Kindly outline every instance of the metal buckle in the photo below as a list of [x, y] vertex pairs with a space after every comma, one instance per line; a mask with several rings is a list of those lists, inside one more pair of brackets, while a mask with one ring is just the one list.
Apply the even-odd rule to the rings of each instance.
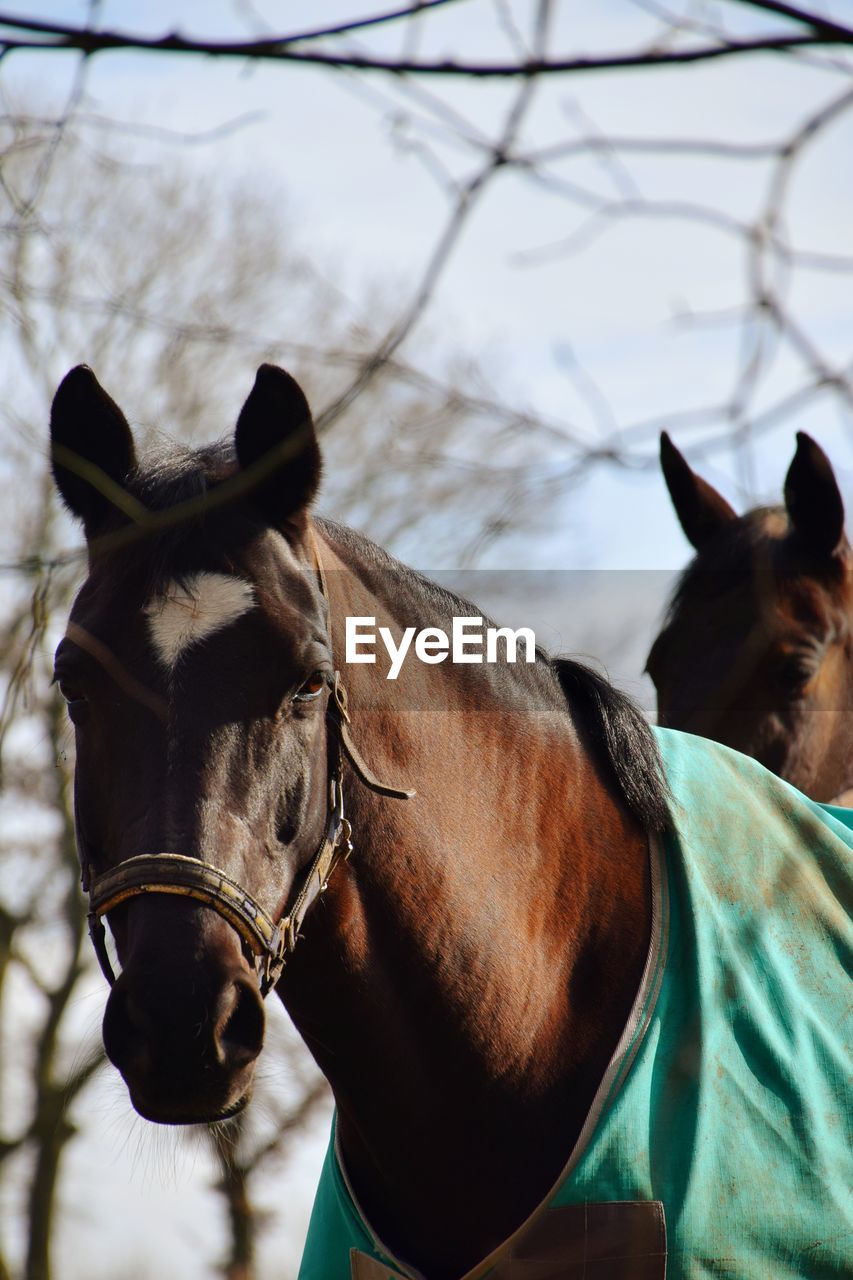
[[341, 855], [344, 861], [348, 861], [353, 851], [352, 834], [353, 830], [351, 824], [347, 818], [342, 816], [335, 840], [335, 847], [343, 847]]

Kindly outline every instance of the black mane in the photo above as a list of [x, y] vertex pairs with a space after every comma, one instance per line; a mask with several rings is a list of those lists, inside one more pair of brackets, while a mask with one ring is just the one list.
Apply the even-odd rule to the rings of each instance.
[[587, 744], [605, 775], [609, 777], [629, 810], [646, 832], [663, 832], [670, 823], [669, 792], [656, 739], [645, 717], [632, 699], [587, 665], [562, 657], [549, 659], [580, 731], [586, 735]]

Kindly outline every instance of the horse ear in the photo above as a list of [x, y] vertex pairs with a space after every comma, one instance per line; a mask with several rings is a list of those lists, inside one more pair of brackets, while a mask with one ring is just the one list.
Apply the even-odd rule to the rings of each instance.
[[137, 464], [132, 434], [123, 413], [100, 385], [91, 369], [80, 364], [65, 376], [54, 397], [50, 418], [52, 471], [59, 492], [70, 511], [84, 522], [87, 532], [119, 505], [112, 499], [117, 487], [122, 489], [128, 476]]
[[255, 480], [250, 492], [251, 501], [271, 524], [277, 525], [306, 510], [315, 495], [321, 477], [321, 458], [310, 409], [305, 396], [298, 384], [290, 375], [276, 366], [265, 364], [258, 369], [254, 386], [239, 415], [235, 435], [236, 453], [241, 470], [253, 473]]
[[786, 477], [784, 489], [785, 502], [792, 526], [808, 548], [822, 556], [831, 557], [840, 550], [844, 535], [844, 506], [831, 463], [819, 445], [804, 432], [797, 432], [797, 448]]
[[699, 550], [726, 525], [737, 518], [735, 511], [713, 486], [693, 472], [686, 460], [672, 442], [667, 433], [663, 431], [660, 438], [660, 459], [664, 477], [679, 521], [686, 536], [695, 549]]

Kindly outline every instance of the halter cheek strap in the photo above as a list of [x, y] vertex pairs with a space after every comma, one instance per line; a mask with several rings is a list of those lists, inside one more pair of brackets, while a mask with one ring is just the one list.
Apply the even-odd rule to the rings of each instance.
[[[116, 979], [106, 946], [106, 933], [102, 917], [129, 899], [146, 894], [168, 894], [189, 897], [213, 909], [238, 932], [246, 953], [258, 970], [261, 993], [264, 997], [278, 981], [288, 957], [294, 949], [309, 909], [326, 890], [330, 877], [341, 861], [347, 861], [352, 853], [352, 828], [343, 811], [342, 764], [344, 756], [362, 784], [379, 795], [399, 799], [414, 798], [415, 790], [395, 787], [378, 780], [363, 760], [351, 737], [346, 690], [336, 669], [333, 679], [326, 713], [329, 738], [330, 773], [327, 829], [286, 914], [276, 923], [254, 897], [218, 868], [197, 858], [171, 853], [143, 854], [128, 859], [112, 870], [94, 877], [84, 865], [83, 882], [89, 894], [89, 932], [101, 969], [111, 986]], [[315, 553], [321, 592], [328, 602], [327, 583], [315, 544]]]

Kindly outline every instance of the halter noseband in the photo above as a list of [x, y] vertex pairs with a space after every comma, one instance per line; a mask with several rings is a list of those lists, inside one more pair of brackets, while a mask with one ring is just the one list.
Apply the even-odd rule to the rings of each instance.
[[[116, 979], [107, 950], [103, 916], [123, 902], [144, 894], [159, 893], [190, 897], [213, 909], [238, 932], [248, 957], [256, 964], [263, 997], [274, 987], [301, 933], [302, 924], [311, 906], [324, 893], [331, 875], [341, 861], [347, 861], [352, 851], [352, 828], [343, 811], [342, 768], [344, 756], [361, 782], [376, 794], [407, 800], [416, 794], [414, 790], [394, 787], [379, 781], [364, 762], [350, 737], [346, 690], [336, 669], [326, 712], [330, 762], [328, 817], [325, 833], [287, 913], [277, 923], [250, 894], [222, 871], [198, 858], [171, 853], [135, 855], [101, 876], [92, 876], [84, 864], [83, 886], [89, 895], [89, 932], [101, 969], [111, 986]], [[327, 580], [315, 545], [315, 554], [321, 592], [328, 603]]]

